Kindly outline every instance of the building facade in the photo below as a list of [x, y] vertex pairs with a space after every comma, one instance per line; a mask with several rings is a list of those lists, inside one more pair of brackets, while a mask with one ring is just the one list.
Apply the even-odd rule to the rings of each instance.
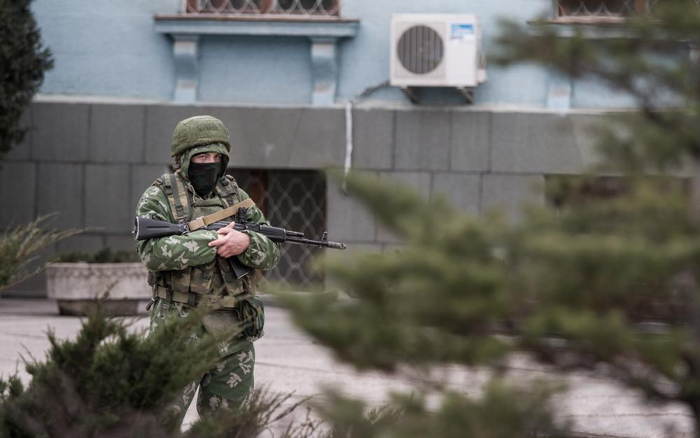
[[[523, 65], [503, 69], [486, 64], [487, 81], [476, 88], [472, 105], [452, 88], [420, 88], [420, 104], [412, 103], [405, 92], [389, 85], [391, 15], [398, 13], [474, 14], [480, 20], [485, 54], [493, 50], [501, 17], [525, 23], [542, 18], [563, 29], [584, 26], [595, 39], [597, 22], [616, 22], [647, 7], [646, 1], [616, 0], [382, 0], [139, 0], [126, 2], [34, 0], [33, 9], [46, 45], [52, 50], [56, 62], [24, 120], [31, 129], [25, 141], [11, 152], [0, 168], [0, 227], [26, 222], [39, 215], [57, 212], [57, 226], [85, 228], [86, 232], [58, 245], [53, 253], [134, 248], [130, 234], [135, 203], [145, 188], [167, 169], [171, 131], [178, 120], [200, 113], [220, 117], [232, 131], [231, 171], [261, 204], [276, 224], [319, 234], [325, 229], [333, 239], [347, 242], [353, 248], [379, 250], [395, 244], [395, 239], [319, 170], [346, 166], [403, 182], [427, 197], [445, 196], [464, 211], [477, 214], [496, 207], [515, 217], [522, 202], [544, 203], [543, 195], [535, 189], [549, 175], [578, 173], [595, 160], [588, 127], [607, 112], [631, 107], [631, 100], [592, 81], [569, 81], [539, 66]], [[291, 248], [279, 277], [303, 283], [315, 278], [304, 266], [310, 253]], [[19, 288], [41, 290], [40, 279]]]

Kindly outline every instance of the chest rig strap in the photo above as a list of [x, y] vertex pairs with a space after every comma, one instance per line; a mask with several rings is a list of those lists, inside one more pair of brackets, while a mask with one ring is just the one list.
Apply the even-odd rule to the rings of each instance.
[[232, 205], [224, 209], [206, 216], [199, 217], [187, 223], [189, 231], [195, 231], [211, 224], [235, 215], [242, 208], [250, 208], [255, 206], [255, 204], [250, 198]]
[[216, 191], [219, 196], [225, 200], [227, 206], [235, 205], [238, 195], [238, 187], [233, 177], [229, 175], [225, 175], [219, 182], [216, 187]]
[[191, 204], [187, 188], [181, 178], [175, 174], [170, 173], [165, 175], [163, 189], [170, 205], [171, 210], [177, 223], [183, 223], [190, 219], [192, 213]]

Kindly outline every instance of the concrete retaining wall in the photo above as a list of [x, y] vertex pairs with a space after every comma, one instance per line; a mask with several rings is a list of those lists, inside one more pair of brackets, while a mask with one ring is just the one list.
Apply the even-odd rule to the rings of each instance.
[[[221, 118], [231, 130], [234, 145], [231, 163], [233, 167], [279, 169], [314, 169], [329, 166], [341, 167], [345, 159], [345, 108], [209, 106], [181, 106], [165, 104], [136, 104], [36, 101], [24, 118], [31, 133], [0, 165], [0, 228], [32, 220], [37, 215], [59, 212], [54, 224], [87, 229], [87, 233], [59, 244], [55, 251], [93, 251], [106, 246], [121, 250], [134, 247], [130, 234], [134, 207], [142, 191], [167, 168], [171, 131], [178, 120], [203, 112]], [[602, 114], [572, 114], [564, 116], [549, 113], [479, 110], [472, 108], [428, 108], [411, 110], [384, 108], [358, 107], [353, 110], [354, 138], [353, 168], [376, 173], [381, 178], [394, 178], [414, 187], [426, 197], [444, 195], [462, 209], [475, 215], [495, 206], [515, 216], [522, 201], [543, 202], [542, 195], [533, 190], [546, 174], [578, 172], [594, 160], [591, 140], [586, 128]], [[381, 248], [394, 242], [355, 201], [346, 197], [334, 184], [328, 184], [328, 230], [331, 237], [364, 247]]]

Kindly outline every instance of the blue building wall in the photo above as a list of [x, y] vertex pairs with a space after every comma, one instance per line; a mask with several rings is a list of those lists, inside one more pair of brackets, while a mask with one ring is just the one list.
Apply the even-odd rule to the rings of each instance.
[[153, 13], [175, 13], [178, 8], [178, 0], [137, 0], [121, 1], [99, 0], [94, 1], [74, 0], [36, 0], [32, 5], [45, 44], [49, 46], [54, 54], [55, 66], [46, 76], [41, 92], [51, 94], [92, 95], [154, 99], [169, 99], [174, 83], [171, 43], [153, 32]]
[[[174, 67], [171, 42], [169, 38], [154, 31], [153, 15], [178, 13], [181, 0], [134, 0], [119, 2], [100, 0], [88, 2], [81, 0], [35, 0], [33, 7], [46, 43], [54, 53], [57, 65], [47, 75], [41, 93], [48, 94], [90, 95], [167, 101], [171, 99], [174, 85]], [[308, 39], [291, 37], [242, 37], [204, 36], [200, 46], [200, 76], [199, 100], [205, 102], [223, 102], [258, 104], [308, 104], [311, 98], [312, 78]], [[361, 20], [357, 37], [341, 41], [338, 101], [352, 99], [368, 87], [381, 83], [389, 78], [389, 45], [390, 21], [392, 13], [475, 13], [482, 21], [487, 51], [492, 48], [499, 18], [504, 17], [526, 22], [550, 11], [552, 0], [432, 0], [428, 1], [386, 0], [343, 0], [342, 16]], [[488, 66], [489, 81], [477, 89], [477, 105], [513, 105], [538, 108], [545, 105], [550, 73], [537, 66], [521, 66], [505, 69]], [[594, 83], [574, 84], [572, 107], [628, 107], [629, 102]], [[405, 104], [406, 99], [398, 89], [386, 88], [372, 95], [373, 100]], [[428, 92], [428, 98], [441, 103], [460, 102], [452, 92], [436, 90]]]

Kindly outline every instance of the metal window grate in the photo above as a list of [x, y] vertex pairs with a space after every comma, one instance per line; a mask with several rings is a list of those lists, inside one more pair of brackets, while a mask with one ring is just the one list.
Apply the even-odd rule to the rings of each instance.
[[183, 9], [186, 14], [211, 14], [234, 15], [266, 14], [275, 15], [299, 15], [322, 16], [339, 16], [340, 0], [183, 0]]
[[557, 16], [569, 16], [582, 17], [586, 16], [599, 17], [621, 17], [630, 16], [636, 14], [639, 10], [640, 5], [638, 0], [559, 0], [557, 4]]
[[[643, 14], [651, 12], [658, 3], [665, 0], [555, 0], [556, 17], [602, 17], [607, 18], [624, 17], [628, 17], [639, 14]], [[700, 0], [689, 0], [689, 4], [700, 5]]]
[[[235, 169], [231, 169], [227, 172], [234, 176], [239, 186], [246, 191], [262, 210], [269, 222], [273, 225], [303, 232], [309, 238], [319, 238], [326, 229], [326, 182], [324, 173], [316, 171], [287, 170]], [[322, 249], [289, 244], [282, 246], [282, 254], [277, 268], [267, 273], [266, 277], [273, 281], [280, 281], [296, 287], [304, 287], [323, 281], [323, 274], [312, 271], [310, 264], [315, 256], [320, 255]]]

